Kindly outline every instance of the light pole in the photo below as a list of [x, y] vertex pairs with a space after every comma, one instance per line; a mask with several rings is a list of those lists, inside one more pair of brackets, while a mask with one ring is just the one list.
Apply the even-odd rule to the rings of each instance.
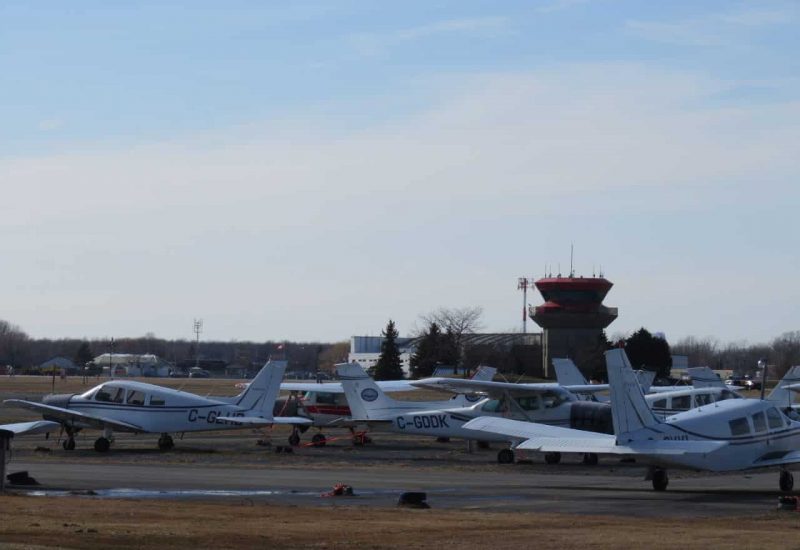
[[534, 286], [534, 278], [520, 277], [518, 280], [518, 284], [517, 289], [523, 291], [523, 309], [522, 307], [523, 334], [527, 334], [527, 313], [526, 309], [527, 305], [527, 288]]

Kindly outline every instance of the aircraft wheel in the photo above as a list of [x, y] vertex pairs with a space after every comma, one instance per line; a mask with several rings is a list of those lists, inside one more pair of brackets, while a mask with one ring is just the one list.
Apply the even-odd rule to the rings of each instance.
[[290, 436], [289, 435], [288, 441], [291, 446], [298, 446], [300, 442], [300, 438], [299, 434], [293, 432]]
[[62, 442], [62, 447], [63, 445], [64, 450], [70, 451], [74, 450], [76, 446], [74, 438], [70, 437]]
[[104, 437], [101, 437], [96, 440], [94, 444], [94, 448], [96, 452], [102, 452], [100, 453], [107, 452], [110, 448], [110, 440]]
[[599, 456], [595, 453], [585, 453], [583, 456], [583, 464], [588, 465], [597, 465], [599, 461]]
[[503, 464], [510, 464], [514, 463], [515, 455], [514, 450], [506, 448], [500, 450], [497, 455], [497, 459], [498, 463]]
[[786, 470], [782, 470], [780, 473], [779, 484], [781, 491], [789, 492], [793, 490], [793, 477], [792, 473]]
[[668, 485], [669, 481], [667, 471], [662, 469], [655, 469], [652, 474], [652, 483], [654, 491], [665, 491]]
[[325, 435], [321, 433], [316, 433], [318, 434], [314, 434], [312, 438], [312, 442], [313, 446], [318, 447], [324, 447], [326, 444], [326, 439]]
[[559, 452], [551, 452], [549, 453], [545, 453], [545, 462], [548, 464], [557, 464], [560, 462], [561, 458], [561, 453]]
[[172, 436], [165, 434], [159, 438], [158, 443], [158, 448], [163, 451], [171, 450], [174, 446], [174, 442]]

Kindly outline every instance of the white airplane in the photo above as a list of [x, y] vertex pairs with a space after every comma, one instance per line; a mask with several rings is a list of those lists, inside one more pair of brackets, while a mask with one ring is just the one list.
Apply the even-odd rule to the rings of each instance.
[[[293, 401], [298, 414], [310, 418], [313, 422], [313, 426], [319, 428], [319, 432], [312, 437], [312, 443], [317, 446], [325, 446], [326, 437], [321, 430], [325, 427], [346, 427], [352, 429], [359, 423], [351, 421], [351, 413], [342, 383], [338, 382], [315, 383], [301, 382], [283, 382], [280, 390], [301, 393], [295, 400], [291, 398], [286, 403], [287, 410], [291, 410]], [[376, 381], [377, 386], [384, 392], [396, 392], [416, 391], [420, 389], [407, 380]], [[491, 380], [497, 371], [491, 367], [481, 366], [474, 372], [473, 379], [482, 380]], [[300, 444], [300, 436], [297, 429], [293, 431], [289, 438], [289, 444], [294, 445]], [[468, 394], [465, 400], [474, 402], [479, 399]], [[451, 406], [457, 406], [456, 402]]]
[[161, 433], [157, 446], [163, 450], [172, 449], [174, 443], [170, 433], [234, 429], [279, 424], [311, 424], [309, 419], [297, 417], [273, 417], [273, 408], [286, 365], [268, 362], [244, 391], [237, 396], [228, 398], [207, 397], [150, 384], [126, 380], [113, 380], [99, 385], [80, 395], [66, 394], [45, 396], [42, 403], [13, 399], [5, 400], [4, 403], [40, 412], [45, 419], [59, 423], [68, 435], [63, 444], [64, 450], [74, 450], [75, 436], [80, 430], [89, 428], [102, 430], [102, 436], [95, 441], [94, 448], [99, 452], [109, 451], [114, 431], [141, 433]]
[[772, 401], [749, 399], [731, 399], [696, 408], [661, 420], [650, 409], [623, 350], [617, 349], [606, 352], [614, 431], [613, 435], [596, 433], [500, 418], [482, 417], [471, 421], [463, 427], [483, 433], [507, 436], [515, 448], [544, 452], [595, 453], [628, 456], [651, 466], [648, 476], [655, 490], [664, 491], [668, 484], [667, 466], [710, 471], [734, 471], [780, 466], [779, 486], [784, 492], [793, 489], [793, 477], [786, 467], [800, 462], [800, 423], [785, 416]]
[[[554, 383], [534, 384], [519, 384], [481, 380], [468, 380], [445, 378], [435, 378], [411, 382], [416, 386], [456, 394], [469, 394], [478, 392], [499, 397], [495, 399], [484, 398], [470, 405], [465, 397], [457, 397], [448, 401], [428, 402], [395, 400], [385, 395], [358, 364], [342, 364], [335, 367], [343, 384], [354, 421], [366, 424], [376, 424], [396, 433], [486, 441], [508, 441], [507, 437], [490, 434], [478, 435], [461, 427], [473, 418], [486, 415], [511, 417], [552, 424], [610, 431], [610, 412], [607, 404], [580, 401], [571, 391]], [[514, 462], [514, 452], [503, 448], [498, 454], [498, 462], [509, 463]], [[548, 462], [556, 462], [561, 459], [558, 453], [545, 456]], [[586, 457], [588, 462], [594, 462], [595, 457]]]

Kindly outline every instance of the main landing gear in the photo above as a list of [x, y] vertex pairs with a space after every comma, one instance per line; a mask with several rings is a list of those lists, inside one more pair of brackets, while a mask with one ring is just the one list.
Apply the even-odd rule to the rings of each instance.
[[498, 463], [503, 464], [510, 464], [514, 463], [515, 459], [515, 454], [513, 450], [508, 448], [504, 448], [499, 451], [497, 455], [497, 459]]
[[794, 482], [792, 473], [787, 470], [783, 469], [780, 471], [779, 484], [781, 491], [785, 492], [789, 492], [793, 490], [793, 486]]
[[312, 436], [312, 437], [311, 441], [313, 446], [316, 447], [324, 447], [326, 443], [326, 438], [324, 434], [322, 433], [317, 433]]
[[599, 461], [599, 456], [595, 453], [584, 453], [582, 461], [584, 465], [593, 465], [591, 466], [597, 465]]
[[76, 445], [74, 437], [70, 436], [62, 442], [62, 446], [64, 450], [71, 451], [75, 449]]
[[651, 479], [653, 488], [656, 491], [665, 491], [668, 485], [669, 481], [668, 475], [666, 470], [661, 468], [653, 468], [650, 472], [648, 477]]
[[95, 451], [102, 453], [107, 452], [110, 448], [111, 440], [105, 437], [100, 437], [95, 441], [94, 446]]
[[288, 441], [291, 446], [298, 446], [300, 443], [300, 435], [295, 426], [292, 431], [292, 432], [288, 438]]
[[547, 464], [558, 464], [561, 459], [561, 452], [547, 452], [544, 457]]
[[163, 451], [171, 450], [174, 446], [174, 442], [172, 437], [168, 434], [164, 433], [160, 437], [158, 441], [158, 448]]

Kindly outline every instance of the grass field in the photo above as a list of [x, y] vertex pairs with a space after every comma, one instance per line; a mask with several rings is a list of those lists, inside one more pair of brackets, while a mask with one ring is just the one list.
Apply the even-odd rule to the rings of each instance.
[[348, 505], [346, 500], [334, 507], [303, 507], [256, 503], [245, 500], [227, 504], [188, 501], [175, 502], [156, 500], [115, 500], [5, 496], [0, 498], [0, 542], [5, 547], [31, 548], [49, 546], [76, 548], [272, 548], [280, 546], [298, 548], [440, 548], [505, 548], [614, 549], [624, 547], [657, 549], [800, 548], [800, 513], [778, 512], [758, 517], [678, 520], [626, 519], [600, 516], [574, 516], [554, 514], [493, 513], [454, 510], [374, 509]]

